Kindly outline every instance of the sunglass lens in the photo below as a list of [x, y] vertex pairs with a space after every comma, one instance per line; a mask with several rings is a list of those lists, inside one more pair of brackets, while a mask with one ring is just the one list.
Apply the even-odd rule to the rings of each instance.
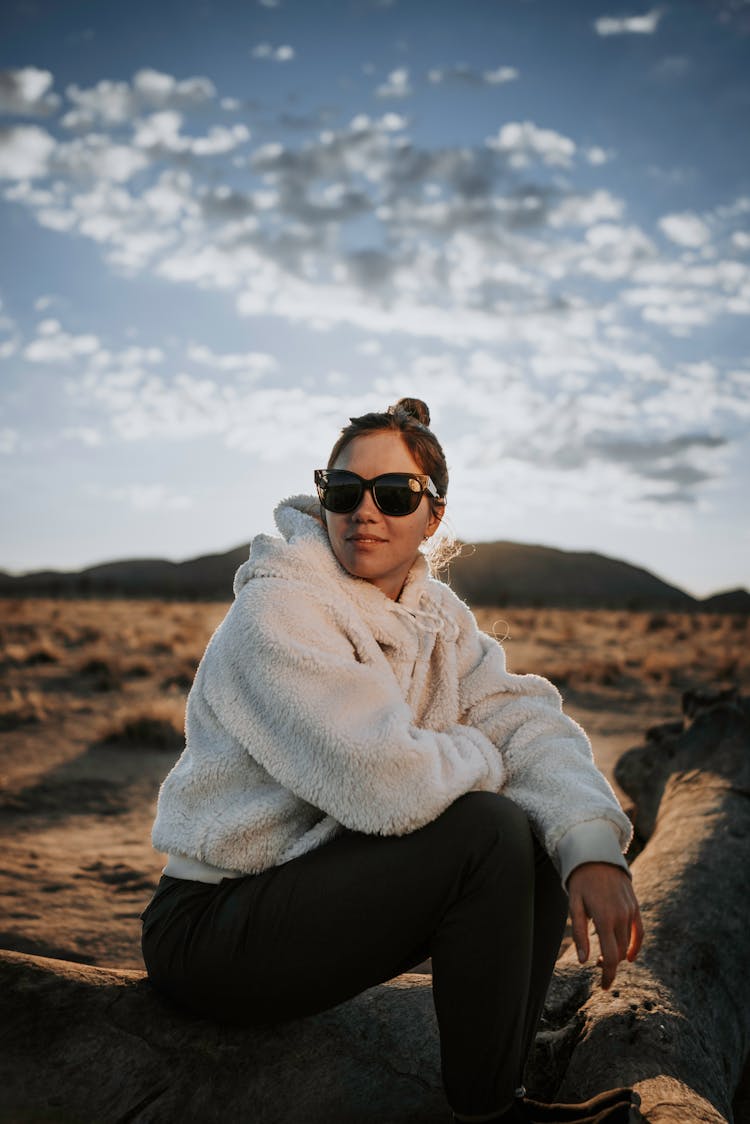
[[361, 485], [358, 479], [350, 477], [346, 479], [332, 480], [325, 486], [324, 505], [327, 509], [335, 513], [345, 513], [353, 510], [357, 505], [361, 497], [362, 491]]
[[379, 479], [374, 488], [376, 502], [379, 508], [386, 514], [395, 516], [409, 514], [416, 510], [422, 495], [421, 489], [413, 490], [408, 481], [402, 477], [392, 477], [384, 476]]

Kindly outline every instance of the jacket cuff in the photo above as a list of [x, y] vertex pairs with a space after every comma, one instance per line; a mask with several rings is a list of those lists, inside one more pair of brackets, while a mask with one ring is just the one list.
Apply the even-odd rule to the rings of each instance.
[[224, 878], [237, 878], [242, 876], [241, 872], [225, 870], [214, 866], [192, 857], [174, 853], [167, 853], [167, 862], [161, 873], [174, 878], [216, 884], [220, 883]]
[[557, 856], [562, 884], [566, 887], [569, 876], [576, 867], [587, 862], [604, 862], [621, 867], [629, 874], [628, 865], [621, 851], [615, 827], [607, 819], [597, 819], [575, 825], [564, 834], [557, 845]]

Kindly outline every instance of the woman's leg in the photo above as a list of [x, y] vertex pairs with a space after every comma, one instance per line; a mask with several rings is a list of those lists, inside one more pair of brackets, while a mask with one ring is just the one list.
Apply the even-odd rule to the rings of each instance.
[[[532, 1044], [564, 930], [568, 901], [554, 866], [529, 829], [525, 815], [515, 805], [503, 811], [505, 832], [498, 840], [498, 852], [486, 865], [489, 882], [474, 911], [467, 911], [465, 899], [456, 903], [455, 919], [449, 913], [432, 943], [435, 1002], [440, 1026], [444, 1084], [450, 1105], [460, 1115], [479, 1115], [506, 1107], [522, 1081], [525, 1062]], [[500, 892], [492, 892], [497, 879]], [[460, 937], [454, 928], [464, 929]]]
[[[562, 929], [562, 920], [545, 936], [535, 935], [535, 915], [551, 923], [536, 896], [538, 865], [532, 835], [522, 811], [503, 796], [475, 792], [459, 799], [430, 825], [403, 837], [378, 837], [349, 833], [294, 861], [264, 873], [211, 886], [166, 879], [144, 918], [144, 957], [154, 983], [191, 1008], [210, 1017], [241, 1023], [276, 1021], [302, 1016], [337, 1004], [432, 955], [436, 1007], [440, 1028], [444, 1079], [449, 1102], [460, 1113], [484, 1113], [503, 1108], [511, 1099], [523, 1065], [526, 1043], [536, 1019]], [[555, 902], [565, 897], [557, 882]]]

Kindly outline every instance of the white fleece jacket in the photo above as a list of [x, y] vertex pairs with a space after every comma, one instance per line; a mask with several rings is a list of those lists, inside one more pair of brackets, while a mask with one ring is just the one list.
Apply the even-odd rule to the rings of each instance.
[[397, 603], [369, 582], [350, 576], [335, 559], [319, 516], [317, 498], [298, 496], [281, 503], [274, 514], [283, 538], [259, 535], [234, 580], [235, 601], [207, 647], [187, 702], [186, 748], [160, 788], [153, 846], [169, 854], [167, 873], [209, 881], [263, 870], [289, 860], [334, 837], [343, 827], [372, 834], [406, 834], [433, 820], [460, 795], [473, 790], [502, 791], [522, 807], [565, 880], [576, 864], [596, 859], [620, 864], [632, 830], [606, 780], [594, 765], [589, 742], [578, 724], [562, 713], [559, 692], [541, 676], [509, 674], [501, 645], [478, 630], [473, 614], [445, 584], [429, 577], [425, 560], [418, 557]]

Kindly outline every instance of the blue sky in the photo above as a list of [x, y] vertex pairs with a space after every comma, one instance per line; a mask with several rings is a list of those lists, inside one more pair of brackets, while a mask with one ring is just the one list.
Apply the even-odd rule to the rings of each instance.
[[610, 554], [643, 565], [698, 595], [750, 583], [750, 9], [747, 0], [685, 0], [657, 6], [550, 0], [247, 0], [243, 3], [9, 0], [0, 19], [0, 327], [0, 569], [72, 568], [123, 556], [183, 558], [229, 548], [272, 526], [271, 510], [284, 495], [306, 490], [346, 418], [410, 394], [427, 400], [452, 470], [448, 515], [455, 534], [472, 541], [506, 538]]

